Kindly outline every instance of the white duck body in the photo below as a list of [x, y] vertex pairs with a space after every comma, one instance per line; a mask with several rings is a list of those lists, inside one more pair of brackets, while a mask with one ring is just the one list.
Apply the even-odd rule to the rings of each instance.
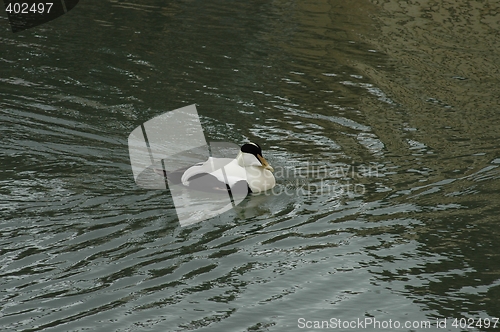
[[269, 164], [262, 158], [266, 164], [264, 166], [261, 161], [252, 154], [246, 153], [240, 151], [236, 159], [237, 165], [245, 170], [246, 174], [246, 180], [250, 189], [253, 193], [257, 193], [265, 191], [273, 188], [276, 183], [275, 178], [272, 172], [273, 168]]
[[195, 179], [205, 179], [212, 185], [212, 176], [216, 178], [218, 183], [213, 185], [214, 189], [222, 190], [226, 190], [226, 183], [232, 189], [237, 183], [246, 182], [252, 193], [259, 193], [271, 189], [275, 186], [276, 182], [272, 172], [273, 169], [261, 155], [255, 155], [240, 151], [235, 159], [225, 158], [217, 158], [209, 157], [207, 161], [193, 166], [186, 170], [182, 176], [181, 180], [184, 185], [189, 187]]

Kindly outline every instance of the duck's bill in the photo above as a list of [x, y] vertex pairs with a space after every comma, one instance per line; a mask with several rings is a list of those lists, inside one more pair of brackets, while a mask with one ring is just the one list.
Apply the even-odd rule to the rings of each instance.
[[261, 163], [264, 168], [272, 172], [274, 171], [273, 167], [267, 162], [265, 158], [258, 154], [257, 153], [257, 157]]

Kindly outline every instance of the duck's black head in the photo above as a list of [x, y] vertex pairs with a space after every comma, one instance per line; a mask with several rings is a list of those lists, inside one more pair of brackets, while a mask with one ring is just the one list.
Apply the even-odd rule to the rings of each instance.
[[[254, 163], [257, 161], [266, 169], [273, 172], [274, 170], [262, 155], [262, 149], [258, 144], [254, 143], [245, 143], [241, 148], [241, 154], [237, 157], [239, 158], [241, 157], [243, 161], [241, 164], [239, 160], [240, 166], [259, 166]], [[245, 157], [249, 155], [254, 155], [255, 159], [249, 159]]]
[[255, 156], [259, 155], [262, 156], [262, 150], [260, 146], [258, 144], [254, 143], [245, 143], [241, 148], [241, 152], [251, 154]]

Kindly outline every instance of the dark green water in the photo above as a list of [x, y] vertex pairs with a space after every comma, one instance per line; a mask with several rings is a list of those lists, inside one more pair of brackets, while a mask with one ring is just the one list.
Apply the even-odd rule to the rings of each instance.
[[[453, 318], [479, 319], [500, 317], [500, 191], [500, 34], [500, 7], [492, 2], [318, 1], [231, 2], [227, 1], [88, 1], [51, 23], [12, 35], [5, 13], [0, 22], [0, 131], [0, 329], [7, 331], [279, 331], [314, 330], [298, 326], [300, 317], [308, 321], [338, 319], [349, 321], [370, 317], [379, 321], [432, 322], [432, 328], [377, 328], [369, 325], [365, 330], [436, 331], [435, 320], [447, 318], [447, 328], [439, 331], [495, 330], [483, 327], [452, 328]], [[265, 156], [278, 171], [276, 193], [248, 197], [240, 206], [218, 217], [181, 228], [167, 192], [142, 190], [133, 181], [126, 138], [133, 129], [155, 116], [196, 102], [207, 140], [240, 143], [250, 140], [261, 144]]]

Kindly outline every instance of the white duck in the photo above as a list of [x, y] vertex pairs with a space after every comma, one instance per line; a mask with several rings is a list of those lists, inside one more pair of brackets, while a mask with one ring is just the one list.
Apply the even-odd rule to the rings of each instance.
[[237, 187], [247, 186], [249, 192], [258, 193], [271, 189], [275, 186], [276, 182], [272, 173], [274, 170], [263, 157], [261, 148], [258, 144], [252, 143], [248, 143], [243, 145], [235, 159], [225, 158], [215, 158], [211, 157], [205, 162], [197, 164], [187, 169], [183, 174], [181, 178], [183, 185], [199, 190], [230, 190], [234, 191]]

